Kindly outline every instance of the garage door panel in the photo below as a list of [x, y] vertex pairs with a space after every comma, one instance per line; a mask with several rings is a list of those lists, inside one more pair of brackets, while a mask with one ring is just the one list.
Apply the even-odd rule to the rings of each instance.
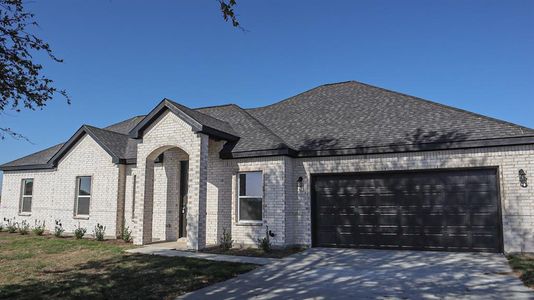
[[314, 245], [321, 246], [412, 249], [460, 251], [484, 251], [499, 252], [501, 236], [500, 215], [495, 170], [472, 170], [425, 172], [387, 173], [374, 173], [316, 177], [314, 181]]
[[376, 220], [376, 224], [381, 225], [387, 225], [396, 226], [398, 223], [398, 218], [396, 214], [394, 215], [387, 215], [381, 214], [377, 216]]
[[319, 217], [320, 220], [317, 222], [318, 226], [322, 227], [325, 226], [337, 226], [338, 223], [336, 215], [332, 215], [325, 214], [321, 215]]

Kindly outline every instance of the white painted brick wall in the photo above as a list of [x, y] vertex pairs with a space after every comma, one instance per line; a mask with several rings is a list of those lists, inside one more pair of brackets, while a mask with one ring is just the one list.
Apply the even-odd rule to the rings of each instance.
[[137, 161], [137, 172], [136, 207], [134, 221], [134, 243], [139, 244], [150, 242], [152, 238], [152, 216], [153, 182], [154, 178], [153, 167], [153, 160], [160, 154], [165, 151], [176, 147], [188, 153], [189, 163], [187, 221], [188, 247], [192, 249], [204, 248], [206, 241], [206, 206], [208, 151], [208, 137], [203, 134], [193, 132], [191, 126], [172, 113], [166, 112], [159, 117], [145, 132], [142, 142], [138, 144]]
[[310, 174], [325, 173], [398, 170], [453, 168], [476, 167], [498, 167], [503, 217], [504, 245], [506, 252], [517, 251], [534, 251], [534, 184], [531, 178], [528, 188], [520, 187], [518, 175], [519, 169], [523, 169], [527, 172], [529, 179], [534, 173], [534, 145], [526, 146], [504, 147], [480, 149], [439, 151], [399, 154], [386, 154], [320, 158], [303, 158], [294, 160], [295, 167], [292, 181], [296, 184], [297, 177], [301, 175], [304, 179], [304, 192], [296, 194], [289, 194], [286, 200], [293, 202], [292, 206], [297, 208], [294, 224], [294, 241], [288, 243], [311, 245]]
[[[505, 251], [534, 251], [534, 181], [531, 177], [534, 172], [534, 146], [501, 147], [482, 149], [439, 151], [398, 154], [385, 154], [338, 157], [304, 158], [273, 157], [221, 160], [218, 154], [224, 142], [209, 140], [206, 135], [194, 133], [189, 125], [173, 114], [162, 115], [146, 133], [138, 148], [138, 166], [127, 166], [124, 170], [125, 225], [132, 229], [136, 243], [148, 242], [153, 237], [143, 236], [142, 220], [146, 210], [144, 198], [146, 192], [153, 192], [144, 187], [146, 174], [150, 176], [148, 182], [154, 178], [154, 218], [150, 217], [148, 228], [153, 227], [155, 235], [165, 239], [174, 238], [175, 234], [166, 235], [167, 224], [177, 224], [177, 212], [167, 196], [168, 187], [163, 166], [156, 167], [154, 174], [146, 173], [147, 158], [153, 159], [162, 152], [177, 147], [188, 153], [176, 160], [189, 159], [188, 243], [190, 248], [197, 249], [209, 245], [217, 244], [223, 228], [230, 229], [236, 245], [255, 245], [258, 238], [264, 237], [266, 226], [276, 234], [272, 244], [280, 246], [297, 244], [311, 246], [310, 175], [323, 173], [478, 167], [498, 167], [503, 221]], [[9, 171], [4, 174], [2, 201], [0, 208], [0, 217], [27, 219], [32, 225], [35, 219], [45, 220], [49, 228], [53, 228], [54, 219], [61, 219], [68, 232], [72, 232], [78, 222], [91, 231], [97, 222], [107, 225], [107, 235], [115, 235], [116, 227], [119, 180], [119, 168], [111, 162], [111, 158], [91, 137], [84, 137], [60, 163], [57, 170], [25, 171]], [[239, 224], [237, 217], [237, 173], [247, 171], [262, 171], [264, 176], [264, 200], [263, 204], [264, 224], [257, 226]], [[78, 220], [73, 218], [75, 183], [76, 176], [93, 175], [93, 193], [90, 220]], [[22, 178], [34, 178], [34, 198], [31, 216], [18, 216], [21, 182]], [[518, 177], [518, 169], [524, 169], [530, 181], [529, 188], [520, 188]], [[133, 216], [133, 174], [137, 174], [137, 186], [135, 190], [135, 216]], [[296, 183], [299, 176], [304, 178], [304, 191], [297, 193]], [[176, 231], [177, 227], [172, 227], [169, 232]]]
[[[53, 231], [55, 219], [60, 219], [67, 233], [72, 233], [78, 224], [88, 229], [87, 234], [92, 234], [95, 224], [100, 223], [106, 226], [106, 236], [115, 237], [116, 229], [116, 222], [119, 168], [112, 161], [111, 156], [100, 147], [91, 137], [86, 134], [59, 163], [57, 170], [25, 171], [8, 171], [4, 173], [2, 193], [2, 202], [0, 208], [0, 220], [16, 217], [17, 221], [27, 220], [33, 227], [35, 220], [45, 220], [47, 230]], [[76, 176], [92, 176], [92, 195], [90, 205], [90, 219], [75, 219], [74, 210], [76, 183]], [[21, 187], [21, 182], [22, 178], [34, 178], [34, 191], [32, 205], [32, 212], [30, 216], [18, 216]]]
[[[207, 234], [209, 243], [217, 244], [224, 228], [231, 231], [235, 245], [256, 246], [258, 238], [265, 236], [266, 226], [277, 235], [272, 239], [273, 245], [278, 246], [285, 245], [285, 188], [285, 165], [289, 158], [281, 157], [274, 157], [247, 159], [221, 160], [217, 152], [221, 147], [212, 141], [210, 148], [208, 179], [208, 214], [207, 219], [208, 230]], [[263, 212], [264, 224], [256, 225], [239, 223], [237, 207], [237, 173], [250, 171], [263, 171], [264, 185]]]

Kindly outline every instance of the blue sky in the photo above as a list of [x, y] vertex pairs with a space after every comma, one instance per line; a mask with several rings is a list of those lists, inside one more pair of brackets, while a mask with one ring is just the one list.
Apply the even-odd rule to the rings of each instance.
[[27, 1], [27, 7], [35, 13], [40, 26], [37, 33], [51, 44], [57, 55], [66, 61], [60, 65], [43, 60], [47, 74], [56, 81], [56, 85], [67, 90], [73, 99], [71, 106], [58, 96], [42, 111], [16, 113], [9, 110], [0, 115], [0, 127], [9, 127], [27, 136], [33, 144], [8, 138], [0, 143], [0, 164], [67, 140], [83, 124], [105, 126], [136, 115], [145, 114], [165, 96], [191, 107], [235, 103], [243, 107], [255, 107], [275, 102], [321, 84], [349, 80], [356, 80], [440, 102], [534, 128], [534, 1], [452, 0], [411, 0], [327, 1], [322, 0], [288, 1], [277, 0], [259, 1], [238, 1], [237, 12], [246, 32], [234, 29], [222, 20], [216, 0], [175, 1], [95, 0], [55, 0], [51, 1]]

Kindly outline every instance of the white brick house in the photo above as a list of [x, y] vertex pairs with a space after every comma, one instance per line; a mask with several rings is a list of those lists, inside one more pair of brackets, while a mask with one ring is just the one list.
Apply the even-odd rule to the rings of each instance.
[[188, 248], [197, 250], [217, 243], [224, 229], [230, 231], [236, 244], [253, 245], [270, 230], [274, 246], [282, 247], [290, 245], [493, 252], [534, 251], [534, 187], [528, 183], [529, 174], [534, 174], [534, 130], [409, 96], [356, 82], [346, 82], [321, 86], [272, 105], [253, 109], [243, 109], [235, 105], [191, 109], [166, 99], [146, 116], [135, 117], [102, 129], [84, 125], [67, 142], [3, 165], [4, 176], [0, 209], [0, 218], [45, 222], [50, 230], [59, 219], [67, 231], [71, 233], [78, 224], [91, 230], [97, 223], [105, 225], [108, 237], [117, 237], [126, 226], [132, 230], [135, 244], [186, 239]]

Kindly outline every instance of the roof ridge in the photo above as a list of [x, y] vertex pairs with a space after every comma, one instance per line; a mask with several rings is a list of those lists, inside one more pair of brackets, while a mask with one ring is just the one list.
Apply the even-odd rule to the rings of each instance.
[[326, 86], [336, 85], [349, 83], [352, 82], [357, 82], [353, 80], [349, 80], [351, 81], [346, 81], [338, 82], [323, 84], [320, 85], [304, 91], [279, 101], [268, 105], [257, 107], [244, 109], [247, 110], [254, 110], [259, 109], [266, 108], [283, 103], [292, 100], [292, 99], [304, 94], [315, 90]]
[[238, 104], [231, 103], [227, 103], [229, 104], [214, 105], [201, 107], [193, 108], [191, 109], [196, 110], [205, 109], [218, 107], [231, 106], [236, 106], [240, 108], [242, 108], [237, 105]]
[[[84, 128], [89, 132], [91, 133], [91, 137], [96, 140], [99, 145], [106, 151], [111, 154], [111, 153], [117, 157], [119, 157], [123, 153], [118, 153], [109, 147], [109, 145], [107, 144], [93, 132], [91, 131], [95, 129], [104, 131], [108, 133], [117, 134], [127, 138], [128, 139], [130, 139], [128, 135], [126, 135], [116, 132], [108, 130], [107, 130], [93, 126], [91, 125], [85, 124], [81, 126]], [[128, 145], [124, 145], [125, 147]]]
[[[235, 135], [235, 131], [229, 122], [216, 118], [210, 115], [204, 113], [195, 109], [192, 109], [182, 104], [176, 102], [168, 98], [165, 98], [164, 101], [166, 100], [177, 108], [183, 110], [183, 108], [195, 113], [200, 114], [205, 117], [209, 119], [215, 120], [215, 121], [223, 123], [229, 127], [229, 129], [233, 132], [227, 132], [228, 134]], [[195, 118], [194, 115], [190, 115], [191, 118], [197, 122], [202, 124], [203, 122]], [[222, 131], [225, 131], [222, 129], [218, 128], [214, 128], [214, 129]], [[186, 113], [187, 115], [187, 112], [183, 112]]]
[[92, 125], [85, 124], [81, 126], [85, 126], [91, 129], [96, 129], [104, 131], [111, 133], [120, 135], [124, 136], [129, 137], [129, 135], [120, 133], [115, 131], [104, 128], [97, 127]]
[[197, 113], [199, 113], [209, 118], [222, 122], [226, 123], [229, 125], [230, 125], [228, 122], [224, 121], [209, 115], [195, 109], [189, 108], [189, 107], [179, 103], [175, 101], [168, 98], [164, 98], [173, 104], [179, 107], [184, 107], [189, 110], [194, 111]]
[[103, 128], [107, 128], [130, 121], [131, 121], [136, 118], [144, 117], [147, 115], [135, 115], [137, 116], [133, 116], [126, 119], [109, 125]]
[[351, 82], [363, 85], [380, 90], [391, 93], [403, 96], [426, 103], [432, 105], [441, 107], [447, 109], [453, 110], [459, 112], [466, 113], [473, 116], [493, 121], [499, 123], [509, 125], [516, 127], [522, 131], [522, 134], [526, 134], [523, 131], [525, 129], [534, 133], [534, 129], [503, 120], [487, 116], [477, 113], [463, 109], [451, 106], [434, 101], [422, 98], [404, 93], [395, 91], [365, 83], [353, 80]]

